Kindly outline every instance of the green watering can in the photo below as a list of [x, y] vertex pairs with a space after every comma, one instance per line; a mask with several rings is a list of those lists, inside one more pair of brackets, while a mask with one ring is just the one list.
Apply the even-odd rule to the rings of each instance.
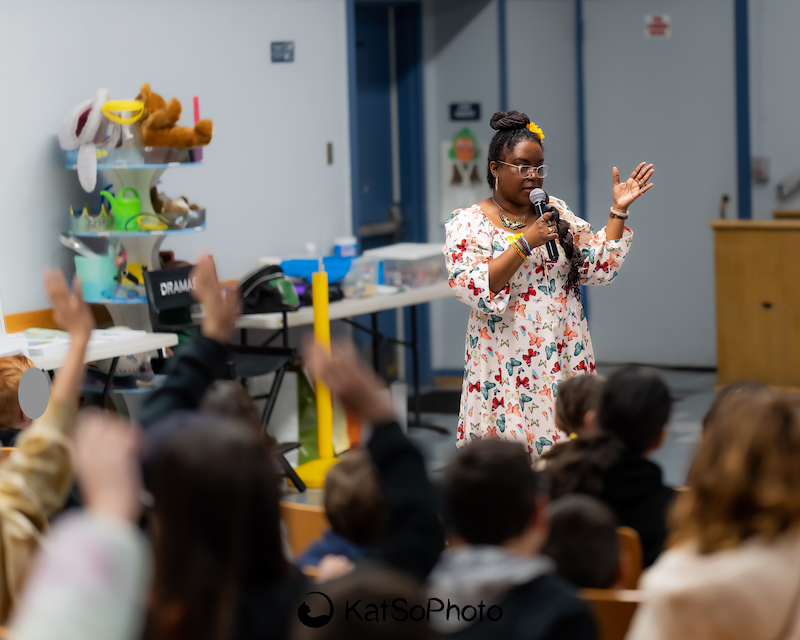
[[[113, 226], [114, 230], [123, 231], [139, 231], [140, 229], [138, 218], [140, 215], [140, 201], [138, 192], [133, 187], [126, 187], [120, 191], [120, 195], [115, 198], [110, 192], [104, 190], [100, 192], [100, 196], [105, 196], [111, 204], [113, 216]], [[135, 197], [123, 197], [123, 194], [128, 191], [132, 191]]]

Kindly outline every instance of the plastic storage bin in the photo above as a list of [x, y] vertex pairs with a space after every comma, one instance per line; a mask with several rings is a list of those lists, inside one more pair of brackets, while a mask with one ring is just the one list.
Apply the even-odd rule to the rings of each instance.
[[401, 243], [376, 249], [365, 251], [362, 257], [374, 261], [380, 261], [383, 266], [383, 276], [381, 284], [410, 287], [419, 287], [433, 284], [446, 279], [446, 269], [443, 252], [443, 245], [438, 243]]
[[[312, 274], [319, 269], [318, 259], [312, 258], [310, 259], [292, 259], [281, 261], [280, 266], [286, 276], [291, 277], [304, 278], [310, 282], [312, 278]], [[322, 258], [325, 270], [328, 274], [328, 279], [329, 283], [340, 281], [346, 276], [351, 266], [352, 259], [332, 256]]]
[[370, 260], [365, 258], [358, 258], [354, 260], [348, 273], [343, 282], [343, 292], [346, 298], [357, 298], [373, 296], [377, 293], [379, 262]]

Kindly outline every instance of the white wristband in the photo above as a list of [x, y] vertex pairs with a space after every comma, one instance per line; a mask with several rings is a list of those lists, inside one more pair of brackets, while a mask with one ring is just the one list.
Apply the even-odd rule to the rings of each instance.
[[612, 217], [623, 219], [627, 219], [630, 215], [628, 213], [624, 213], [617, 211], [612, 207], [610, 209], [610, 213]]

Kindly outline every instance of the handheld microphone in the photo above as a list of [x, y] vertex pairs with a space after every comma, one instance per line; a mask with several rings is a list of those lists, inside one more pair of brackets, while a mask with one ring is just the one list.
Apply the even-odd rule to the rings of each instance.
[[[531, 191], [529, 198], [540, 217], [547, 211], [551, 212], [550, 222], [554, 223], [557, 230], [558, 216], [557, 211], [552, 207], [547, 206], [549, 199], [548, 195], [541, 188], [536, 188]], [[550, 261], [557, 262], [559, 258], [555, 240], [550, 240], [545, 243]]]

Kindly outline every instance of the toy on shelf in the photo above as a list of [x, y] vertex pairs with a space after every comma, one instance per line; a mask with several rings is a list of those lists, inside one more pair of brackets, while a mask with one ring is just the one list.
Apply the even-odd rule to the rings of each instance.
[[155, 213], [158, 214], [166, 220], [170, 229], [179, 229], [196, 227], [202, 225], [205, 221], [205, 209], [196, 204], [190, 202], [187, 197], [181, 196], [176, 199], [170, 199], [163, 194], [158, 192], [155, 186], [151, 188], [150, 196]]
[[99, 88], [96, 97], [76, 105], [67, 115], [62, 123], [58, 138], [61, 148], [67, 151], [78, 150], [76, 162], [80, 184], [85, 191], [92, 192], [96, 188], [97, 168], [97, 150], [117, 146], [121, 143], [122, 135], [121, 125], [110, 122], [103, 112], [103, 107], [108, 101], [108, 90]]
[[138, 99], [144, 103], [143, 115], [139, 123], [142, 145], [147, 146], [157, 146], [187, 148], [193, 148], [207, 145], [211, 142], [213, 125], [210, 120], [200, 120], [193, 128], [176, 126], [181, 114], [182, 108], [178, 99], [172, 98], [167, 102], [159, 95], [151, 91], [150, 85], [146, 83], [142, 85]]
[[[139, 194], [133, 187], [124, 187], [116, 198], [106, 190], [101, 191], [100, 195], [106, 197], [111, 205], [113, 217], [113, 229], [121, 231], [139, 231], [139, 217], [141, 212]], [[132, 192], [134, 196], [122, 196], [127, 192]]]

